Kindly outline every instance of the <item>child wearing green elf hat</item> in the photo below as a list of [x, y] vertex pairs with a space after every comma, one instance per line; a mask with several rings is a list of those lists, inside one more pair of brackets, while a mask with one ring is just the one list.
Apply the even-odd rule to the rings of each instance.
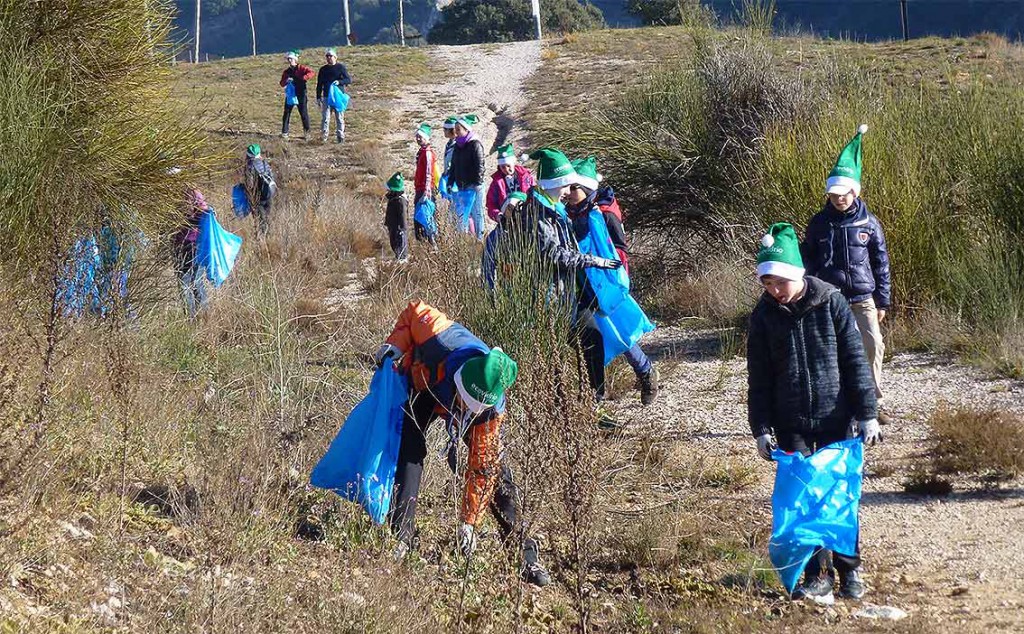
[[[882, 368], [885, 346], [880, 326], [891, 304], [890, 262], [884, 233], [880, 221], [870, 211], [860, 195], [863, 160], [862, 140], [869, 127], [862, 124], [855, 135], [842, 150], [826, 182], [827, 200], [823, 209], [809, 221], [801, 248], [809, 274], [837, 286], [850, 303], [859, 328], [872, 372], [876, 395], [881, 408], [882, 395]], [[886, 413], [879, 411], [879, 421], [884, 425], [890, 420]]]
[[[796, 233], [789, 223], [777, 223], [762, 237], [757, 256], [757, 274], [765, 290], [750, 316], [747, 352], [748, 380], [748, 420], [760, 457], [770, 461], [774, 447], [772, 436], [783, 451], [808, 454], [856, 433], [869, 445], [881, 441], [874, 387], [851, 307], [837, 288], [817, 278], [806, 275]], [[797, 594], [825, 604], [833, 601], [833, 566], [831, 552], [820, 548], [807, 564], [803, 584]], [[835, 569], [839, 576], [841, 597], [859, 599], [866, 593], [859, 572], [860, 558], [858, 553], [834, 553]]]
[[460, 191], [476, 190], [476, 194], [469, 216], [472, 231], [478, 241], [482, 241], [484, 233], [484, 211], [486, 191], [485, 179], [486, 175], [485, 159], [486, 153], [481, 140], [471, 128], [479, 122], [479, 118], [472, 114], [464, 114], [456, 117], [455, 128], [455, 142], [450, 169], [449, 183], [454, 183]]
[[408, 202], [405, 193], [405, 185], [404, 178], [401, 172], [396, 172], [386, 181], [386, 206], [384, 224], [388, 231], [390, 245], [394, 253], [396, 261], [403, 263], [408, 262], [408, 241], [406, 229], [407, 223]]
[[263, 154], [261, 146], [257, 144], [251, 144], [246, 149], [246, 161], [243, 170], [243, 182], [249, 204], [256, 226], [257, 237], [265, 236], [269, 229], [272, 201], [276, 194], [277, 186], [269, 163]]
[[[457, 539], [461, 552], [469, 558], [477, 547], [477, 527], [489, 508], [498, 523], [499, 531], [506, 545], [515, 545], [523, 527], [519, 519], [518, 491], [510, 470], [503, 460], [501, 427], [505, 419], [507, 393], [516, 380], [518, 369], [517, 363], [499, 348], [491, 348], [462, 325], [452, 320], [443, 312], [421, 301], [412, 301], [399, 316], [392, 332], [374, 356], [378, 366], [391, 362], [410, 379], [410, 397], [403, 422], [395, 478], [395, 490], [389, 521], [399, 543], [394, 555], [401, 560], [416, 544], [415, 518], [421, 481], [428, 452], [426, 436], [430, 425], [440, 418], [448, 428], [450, 466], [455, 470], [454, 443], [462, 442], [469, 446]], [[549, 574], [540, 562], [537, 541], [527, 537], [521, 543], [523, 562], [521, 573], [525, 581], [541, 587], [550, 583]]]
[[518, 165], [513, 145], [509, 143], [498, 148], [497, 153], [498, 168], [492, 176], [486, 198], [487, 216], [497, 223], [501, 213], [501, 209], [510, 194], [517, 192], [528, 193], [535, 183], [532, 173], [523, 166]]

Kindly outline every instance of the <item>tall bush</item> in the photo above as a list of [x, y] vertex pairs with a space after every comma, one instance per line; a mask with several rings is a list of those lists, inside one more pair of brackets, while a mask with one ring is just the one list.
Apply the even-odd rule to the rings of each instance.
[[[436, 44], [468, 44], [528, 40], [534, 36], [534, 21], [529, 0], [457, 0], [443, 10], [441, 21], [429, 32], [429, 40]], [[545, 32], [567, 33], [604, 27], [604, 19], [600, 9], [586, 1], [570, 0], [545, 0], [541, 8], [542, 26]]]

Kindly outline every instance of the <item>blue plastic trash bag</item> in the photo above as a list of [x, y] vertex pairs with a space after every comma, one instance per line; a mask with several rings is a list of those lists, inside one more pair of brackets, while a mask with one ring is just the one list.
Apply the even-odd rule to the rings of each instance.
[[232, 207], [234, 215], [238, 218], [247, 218], [251, 211], [247, 195], [244, 184], [240, 183], [234, 186], [232, 190]]
[[470, 188], [464, 191], [458, 191], [453, 194], [451, 208], [457, 223], [461, 231], [465, 232], [469, 231], [469, 223], [471, 212], [475, 204], [476, 192], [476, 188]]
[[91, 307], [96, 300], [97, 293], [96, 284], [96, 274], [101, 265], [101, 260], [98, 246], [94, 237], [90, 236], [78, 239], [73, 246], [66, 262], [58, 291], [58, 297], [65, 316], [81, 316], [87, 308]]
[[385, 363], [373, 376], [368, 394], [351, 412], [325, 454], [314, 468], [310, 477], [313, 486], [335, 491], [338, 495], [360, 504], [377, 524], [383, 524], [389, 511], [398, 457], [404, 408], [408, 400], [407, 380], [395, 370], [392, 363]]
[[424, 227], [424, 233], [427, 237], [431, 237], [437, 234], [437, 226], [435, 217], [436, 211], [436, 207], [434, 202], [428, 198], [424, 197], [415, 207], [414, 218], [415, 222]]
[[[605, 352], [605, 365], [609, 364], [616, 357], [636, 345], [644, 334], [653, 331], [655, 327], [629, 292], [629, 278], [623, 267], [614, 270], [591, 267], [585, 270], [589, 282], [596, 295], [600, 311], [595, 316], [595, 321], [602, 335]], [[590, 233], [578, 243], [582, 252], [609, 259], [619, 259], [602, 213], [598, 210], [592, 210], [589, 215]]]
[[328, 106], [340, 112], [347, 110], [350, 102], [350, 96], [341, 89], [338, 85], [332, 84], [329, 89], [328, 94]]
[[815, 550], [820, 547], [851, 556], [856, 554], [859, 529], [858, 512], [862, 489], [863, 445], [861, 439], [855, 438], [830, 444], [806, 458], [798, 452], [791, 454], [776, 449], [771, 455], [778, 465], [772, 499], [773, 515], [773, 528], [769, 546], [769, 556], [788, 592], [792, 594], [803, 571]]
[[198, 265], [205, 268], [207, 278], [218, 288], [229, 276], [241, 247], [242, 238], [223, 229], [217, 220], [213, 208], [203, 215], [200, 221], [196, 255]]
[[451, 195], [449, 188], [448, 181], [448, 174], [446, 173], [440, 177], [438, 184], [438, 191], [441, 196], [445, 199], [449, 199]]
[[299, 104], [294, 84], [291, 82], [287, 82], [284, 89], [285, 97], [285, 104], [289, 106], [295, 106]]

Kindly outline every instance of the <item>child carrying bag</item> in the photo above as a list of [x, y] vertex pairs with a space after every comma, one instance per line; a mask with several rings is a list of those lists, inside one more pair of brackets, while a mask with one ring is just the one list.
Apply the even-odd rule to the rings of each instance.
[[288, 82], [284, 88], [285, 98], [285, 104], [288, 106], [297, 106], [299, 103], [294, 85], [292, 82]]
[[212, 206], [201, 218], [196, 248], [197, 265], [206, 269], [206, 275], [216, 288], [221, 286], [232, 270], [240, 250], [243, 239], [239, 236], [226, 231], [217, 220]]

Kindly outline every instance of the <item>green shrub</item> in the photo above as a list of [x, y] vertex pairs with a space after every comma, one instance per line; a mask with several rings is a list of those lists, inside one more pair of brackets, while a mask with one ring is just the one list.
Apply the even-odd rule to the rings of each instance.
[[[516, 41], [532, 39], [536, 30], [529, 0], [457, 0], [442, 11], [441, 21], [429, 32], [429, 42], [437, 44], [467, 44]], [[545, 0], [541, 11], [543, 31], [563, 34], [604, 27], [604, 19], [600, 9], [589, 3], [575, 0]]]

